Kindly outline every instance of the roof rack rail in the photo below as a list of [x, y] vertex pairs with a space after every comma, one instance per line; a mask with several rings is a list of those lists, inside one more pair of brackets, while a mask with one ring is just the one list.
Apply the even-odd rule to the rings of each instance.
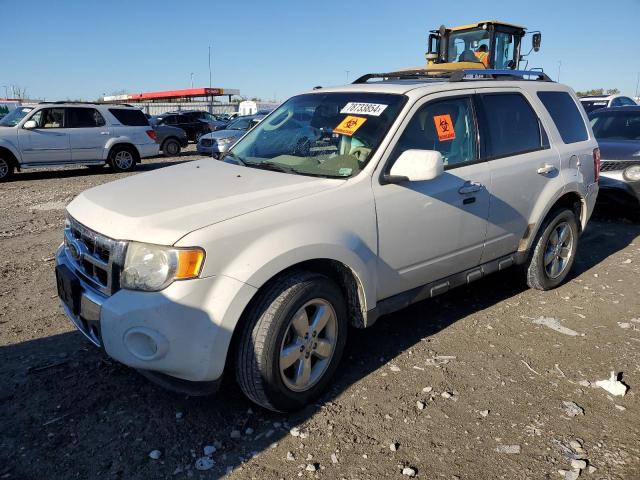
[[135, 108], [133, 105], [125, 103], [112, 103], [81, 101], [42, 101], [37, 104], [46, 104], [55, 105], [66, 104], [89, 105], [104, 105], [121, 106]]
[[375, 78], [384, 79], [409, 80], [440, 80], [447, 79], [451, 82], [457, 82], [465, 80], [493, 79], [496, 80], [523, 80], [527, 78], [531, 78], [536, 81], [542, 81], [551, 82], [552, 80], [542, 71], [535, 70], [485, 69], [445, 70], [436, 70], [419, 69], [384, 73], [372, 73], [366, 74], [356, 79], [352, 84], [359, 84], [366, 83], [370, 80]]

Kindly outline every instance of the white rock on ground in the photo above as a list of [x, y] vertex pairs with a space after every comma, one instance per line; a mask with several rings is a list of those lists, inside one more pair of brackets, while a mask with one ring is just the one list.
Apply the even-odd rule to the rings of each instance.
[[416, 402], [416, 406], [419, 410], [423, 410], [426, 406], [426, 404], [422, 401], [418, 401]]
[[566, 414], [570, 417], [574, 417], [580, 415], [584, 415], [584, 409], [572, 401], [563, 401], [562, 404], [563, 404], [563, 408]]
[[617, 379], [618, 375], [612, 370], [609, 380], [601, 380], [595, 382], [596, 386], [600, 387], [604, 389], [610, 393], [615, 396], [625, 396], [628, 387]]
[[408, 476], [411, 477], [415, 477], [417, 473], [415, 469], [410, 467], [404, 467], [402, 470], [402, 475]]
[[216, 451], [217, 450], [215, 446], [211, 445], [208, 445], [203, 448], [203, 452], [205, 456], [209, 456], [213, 455]]
[[587, 462], [585, 460], [573, 459], [571, 461], [571, 467], [574, 469], [584, 470], [587, 466]]
[[565, 480], [577, 480], [580, 475], [580, 470], [570, 470], [572, 471], [567, 471], [564, 476]]
[[295, 437], [299, 437], [300, 435], [300, 431], [298, 427], [294, 427], [290, 429], [290, 434]]
[[521, 449], [520, 445], [515, 444], [517, 445], [498, 445], [496, 448], [496, 452], [506, 454], [520, 454], [521, 450]]
[[332, 453], [331, 455], [331, 459], [332, 463], [337, 464], [339, 461], [337, 456], [336, 453]]
[[152, 459], [157, 460], [161, 458], [161, 452], [158, 450], [153, 450], [147, 455]]
[[246, 427], [245, 434], [248, 435], [252, 435], [254, 433], [254, 429], [250, 427], [248, 427], [247, 429]]
[[482, 410], [478, 413], [483, 417], [487, 417], [489, 414], [489, 410]]
[[293, 453], [290, 451], [288, 451], [286, 455], [286, 460], [289, 461], [295, 461], [295, 457]]
[[317, 466], [314, 464], [310, 464], [312, 463], [308, 464], [307, 465], [305, 469], [306, 471], [315, 472], [317, 470]]
[[432, 386], [429, 386], [425, 387], [421, 390], [425, 393], [430, 393], [433, 389], [433, 387]]
[[389, 447], [392, 452], [396, 452], [397, 451], [399, 447], [399, 443], [395, 442], [394, 442], [390, 444], [390, 447]]

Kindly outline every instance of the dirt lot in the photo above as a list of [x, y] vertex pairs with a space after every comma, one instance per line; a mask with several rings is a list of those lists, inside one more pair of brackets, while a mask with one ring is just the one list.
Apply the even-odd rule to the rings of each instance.
[[[60, 240], [65, 205], [82, 190], [124, 176], [103, 171], [98, 174], [82, 169], [22, 173], [0, 190], [0, 479], [87, 479], [229, 478], [244, 479], [301, 478], [352, 479], [407, 478], [401, 471], [410, 466], [421, 479], [562, 479], [557, 470], [571, 470], [571, 459], [585, 458], [594, 471], [582, 470], [581, 479], [640, 479], [640, 282], [640, 226], [620, 218], [608, 219], [612, 212], [602, 211], [584, 234], [571, 281], [553, 292], [528, 291], [517, 271], [506, 272], [384, 318], [368, 331], [351, 331], [348, 350], [333, 388], [316, 404], [292, 416], [276, 415], [252, 406], [231, 382], [212, 398], [191, 398], [171, 393], [149, 383], [136, 372], [109, 359], [75, 331], [62, 312], [56, 297], [52, 258]], [[590, 383], [607, 378], [611, 369], [620, 372], [631, 389], [624, 397], [613, 397]], [[199, 158], [192, 151], [177, 159], [145, 161], [142, 171]], [[214, 446], [213, 467], [205, 471], [195, 469], [205, 446]], [[569, 417], [564, 402], [575, 402], [583, 412]], [[148, 457], [152, 450], [160, 450], [159, 460]], [[563, 329], [548, 328], [554, 318]]]

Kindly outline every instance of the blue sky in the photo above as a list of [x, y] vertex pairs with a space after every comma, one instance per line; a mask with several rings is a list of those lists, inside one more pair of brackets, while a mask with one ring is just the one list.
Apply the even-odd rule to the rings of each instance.
[[616, 0], [606, 3], [599, 0], [520, 0], [392, 1], [326, 0], [318, 2], [283, 0], [238, 2], [139, 0], [80, 1], [0, 0], [0, 22], [3, 41], [0, 50], [0, 95], [5, 95], [1, 85], [17, 84], [27, 88], [28, 96], [50, 100], [73, 98], [91, 100], [122, 89], [134, 92], [190, 87], [190, 72], [194, 73], [194, 86], [208, 86], [208, 44], [213, 48], [213, 86], [240, 89], [243, 95], [283, 99], [317, 85], [325, 86], [346, 83], [348, 69], [351, 80], [364, 73], [422, 64], [429, 30], [442, 24], [455, 25], [492, 17], [543, 31], [542, 51], [533, 55], [529, 67], [542, 66], [555, 80], [561, 60], [561, 81], [577, 89], [617, 87], [627, 94], [634, 94], [640, 66], [640, 0]]

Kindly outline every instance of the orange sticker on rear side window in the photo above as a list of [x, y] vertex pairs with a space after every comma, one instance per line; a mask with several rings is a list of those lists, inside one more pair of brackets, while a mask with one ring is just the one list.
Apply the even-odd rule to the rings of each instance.
[[441, 142], [454, 140], [456, 136], [453, 124], [451, 118], [449, 114], [439, 115], [433, 117], [439, 141]]
[[367, 120], [367, 118], [353, 116], [349, 115], [350, 116], [345, 117], [343, 121], [335, 128], [332, 132], [342, 134], [348, 136], [352, 136]]

